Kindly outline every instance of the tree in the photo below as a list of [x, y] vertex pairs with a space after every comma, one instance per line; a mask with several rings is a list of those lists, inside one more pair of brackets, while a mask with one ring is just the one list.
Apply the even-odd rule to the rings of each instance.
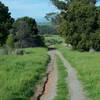
[[54, 5], [59, 9], [62, 10], [66, 10], [67, 9], [66, 2], [59, 0], [51, 0]]
[[37, 35], [38, 33], [37, 23], [36, 23], [35, 19], [28, 17], [24, 17], [17, 19], [14, 25], [16, 27], [18, 27], [18, 24], [21, 22], [26, 22], [28, 24], [33, 35]]
[[100, 6], [98, 7], [97, 8], [97, 16], [98, 14], [97, 20], [98, 28], [100, 32]]
[[[64, 3], [66, 3], [66, 7], [62, 10], [60, 11], [62, 12], [58, 15], [60, 15], [61, 23], [60, 21], [58, 29], [62, 36], [66, 38], [65, 39], [67, 43], [72, 45], [74, 49], [83, 50], [81, 51], [86, 50], [87, 52], [90, 48], [94, 48], [96, 50], [100, 50], [100, 46], [98, 45], [100, 45], [99, 41], [100, 43], [100, 38], [97, 37], [99, 37], [98, 32], [96, 32], [99, 28], [100, 30], [99, 23], [100, 19], [99, 18], [100, 14], [97, 10], [95, 6], [96, 0], [66, 0], [68, 1]], [[58, 0], [52, 0], [55, 1], [59, 2], [58, 4], [61, 2]], [[57, 7], [59, 5], [57, 5], [54, 3]]]
[[70, 3], [75, 2], [87, 3], [90, 4], [91, 3], [96, 4], [97, 1], [100, 1], [98, 0], [62, 0], [64, 1], [58, 0], [51, 0], [52, 2], [58, 9], [65, 10]]
[[11, 18], [8, 7], [4, 5], [4, 4], [0, 2], [0, 45], [3, 45], [6, 41], [7, 37], [9, 33], [9, 30], [12, 26], [13, 20], [14, 22], [13, 18]]
[[19, 42], [20, 47], [24, 47], [25, 45], [29, 45], [29, 46], [33, 43], [26, 43], [26, 40], [29, 38], [31, 41], [32, 35], [31, 29], [27, 22], [23, 21], [19, 21], [18, 23], [17, 21], [17, 25], [19, 26], [15, 27], [16, 32], [15, 30], [15, 39], [17, 42], [18, 44]]
[[27, 17], [25, 17], [17, 19], [13, 25], [13, 27], [11, 31], [11, 34], [14, 34], [15, 43], [16, 47], [22, 47], [20, 48], [25, 47], [30, 47], [42, 45], [40, 44], [43, 43], [41, 38], [40, 40], [40, 38], [38, 35], [38, 32], [37, 25], [35, 21], [35, 19]]
[[39, 34], [42, 35], [47, 35], [45, 34], [49, 35], [53, 35], [58, 34], [54, 26], [52, 25], [38, 25]]

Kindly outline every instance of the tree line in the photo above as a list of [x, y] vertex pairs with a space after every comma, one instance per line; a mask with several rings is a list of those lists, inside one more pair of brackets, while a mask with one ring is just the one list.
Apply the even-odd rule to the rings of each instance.
[[63, 1], [59, 0], [51, 0], [54, 5], [60, 10], [60, 13], [57, 13], [55, 17], [52, 17], [54, 23], [54, 19], [58, 19], [56, 24], [58, 32], [64, 37], [67, 44], [71, 44], [73, 48], [81, 51], [90, 51], [88, 50], [93, 49], [97, 51], [100, 51], [100, 7], [96, 7], [96, 4], [97, 0], [67, 0]]
[[9, 46], [11, 48], [20, 48], [29, 47], [40, 46], [44, 46], [43, 37], [41, 37], [38, 33], [37, 23], [36, 23], [35, 19], [28, 17], [23, 17], [16, 20], [15, 19], [11, 17], [11, 13], [9, 12], [9, 8], [6, 6], [1, 2], [0, 3], [0, 46], [4, 46], [6, 43], [6, 46]]
[[42, 35], [58, 35], [58, 33], [55, 27], [53, 26], [55, 25], [49, 24], [51, 25], [46, 24], [44, 25], [38, 25], [39, 34]]

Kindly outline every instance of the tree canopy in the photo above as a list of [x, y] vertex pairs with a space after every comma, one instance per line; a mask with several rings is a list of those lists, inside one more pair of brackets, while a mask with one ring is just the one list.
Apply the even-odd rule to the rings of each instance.
[[65, 37], [66, 43], [67, 43], [72, 45], [74, 49], [83, 50], [81, 51], [86, 50], [87, 52], [90, 48], [94, 48], [96, 50], [100, 50], [100, 34], [99, 36], [100, 32], [100, 9], [97, 9], [96, 5], [95, 7], [96, 0], [66, 0], [67, 2], [56, 0], [52, 0], [53, 4], [57, 6], [59, 8], [60, 5], [61, 7], [62, 2], [66, 5], [63, 10], [62, 8], [61, 11], [59, 15], [60, 16], [60, 20], [61, 20], [59, 24], [58, 30], [61, 35]]
[[38, 25], [39, 34], [42, 35], [47, 35], [45, 34], [52, 35], [58, 34], [56, 28], [55, 29], [54, 25]]
[[35, 19], [28, 17], [23, 17], [18, 19], [14, 22], [13, 27], [10, 31], [11, 32], [9, 33], [14, 35], [14, 37], [16, 47], [28, 47], [39, 46], [43, 45], [43, 43], [42, 38], [38, 35], [38, 31], [37, 24], [35, 20]]
[[11, 15], [7, 6], [4, 5], [4, 4], [0, 2], [0, 45], [3, 45], [5, 42], [9, 33], [9, 29], [10, 29], [14, 20], [13, 19], [12, 17], [11, 19]]

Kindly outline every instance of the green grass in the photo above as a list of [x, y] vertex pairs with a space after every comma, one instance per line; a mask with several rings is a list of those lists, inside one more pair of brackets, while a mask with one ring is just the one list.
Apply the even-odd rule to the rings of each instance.
[[40, 80], [41, 81], [43, 76], [45, 75], [46, 69], [46, 65], [48, 61], [47, 49], [43, 48], [28, 48], [30, 49], [25, 49], [25, 53], [26, 52], [28, 53], [24, 55], [23, 56], [19, 55], [0, 56], [0, 100], [29, 100], [29, 98], [33, 93], [35, 89], [36, 84], [38, 84]]
[[64, 42], [63, 38], [58, 35], [46, 35], [48, 36], [44, 36], [45, 40], [45, 44], [48, 46], [51, 45], [60, 44]]
[[68, 59], [70, 63], [71, 63], [73, 67], [75, 67], [78, 72], [79, 78], [83, 83], [84, 89], [86, 90], [87, 96], [91, 97], [90, 98], [90, 100], [100, 100], [100, 53], [95, 53], [83, 52], [73, 51], [62, 46], [57, 46], [58, 50], [61, 51], [65, 58]]
[[68, 93], [67, 80], [67, 73], [66, 69], [63, 64], [60, 58], [58, 56], [57, 58], [57, 65], [58, 73], [58, 77], [57, 90], [57, 96], [53, 99], [56, 100], [68, 100]]

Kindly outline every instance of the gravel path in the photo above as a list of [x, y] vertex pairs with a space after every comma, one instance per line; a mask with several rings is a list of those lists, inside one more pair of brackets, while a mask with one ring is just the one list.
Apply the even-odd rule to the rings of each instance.
[[50, 72], [49, 76], [48, 77], [48, 81], [46, 85], [44, 94], [41, 96], [40, 100], [53, 100], [56, 95], [56, 91], [57, 81], [57, 74], [56, 61], [56, 50], [51, 50], [50, 49], [49, 54], [51, 58], [51, 61], [48, 66], [48, 72]]
[[78, 80], [76, 71], [73, 67], [72, 68], [70, 64], [63, 56], [58, 50], [57, 53], [63, 62], [65, 67], [67, 68], [68, 72], [68, 80], [69, 82], [68, 83], [70, 96], [70, 100], [87, 100], [87, 96], [86, 98], [84, 91], [83, 90], [83, 88], [79, 80]]

